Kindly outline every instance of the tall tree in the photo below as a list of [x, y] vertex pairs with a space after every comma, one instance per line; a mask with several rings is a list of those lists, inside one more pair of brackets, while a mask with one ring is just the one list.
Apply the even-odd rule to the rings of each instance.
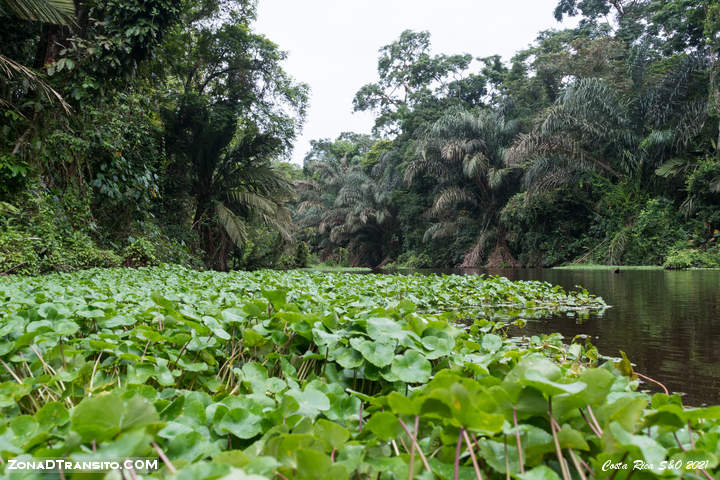
[[279, 65], [286, 55], [266, 38], [252, 32], [249, 25], [255, 18], [254, 2], [249, 2], [230, 12], [226, 22], [220, 25], [210, 22], [204, 17], [177, 31], [168, 42], [164, 53], [165, 67], [181, 88], [171, 94], [173, 100], [164, 116], [167, 130], [166, 145], [171, 157], [165, 191], [172, 197], [190, 196], [192, 208], [192, 228], [199, 233], [202, 248], [208, 256], [208, 265], [225, 271], [233, 248], [242, 246], [246, 242], [248, 222], [259, 221], [289, 237], [289, 214], [283, 203], [289, 199], [291, 188], [281, 173], [271, 167], [272, 160], [287, 152], [303, 118], [307, 96], [307, 86], [294, 83]]
[[472, 248], [467, 252], [462, 267], [475, 267], [492, 250], [492, 260], [510, 264], [512, 258], [505, 244], [504, 233], [497, 222], [500, 209], [509, 195], [513, 193], [513, 180], [517, 180], [517, 169], [506, 167], [503, 156], [504, 149], [509, 145], [517, 132], [517, 122], [508, 121], [500, 114], [493, 112], [482, 112], [478, 114], [460, 111], [447, 114], [433, 124], [417, 145], [418, 156], [406, 169], [406, 180], [411, 183], [420, 173], [426, 173], [437, 179], [433, 206], [427, 213], [437, 221], [426, 231], [426, 239], [457, 236], [462, 229], [470, 229], [475, 238]]
[[381, 48], [377, 67], [379, 78], [378, 82], [365, 85], [356, 93], [353, 103], [355, 111], [374, 111], [377, 115], [375, 126], [375, 131], [395, 134], [412, 129], [407, 123], [413, 110], [423, 105], [427, 107], [439, 104], [478, 104], [484, 92], [485, 79], [480, 76], [467, 73], [473, 58], [470, 54], [448, 55], [430, 55], [430, 34], [426, 32], [417, 32], [405, 30], [398, 40]]

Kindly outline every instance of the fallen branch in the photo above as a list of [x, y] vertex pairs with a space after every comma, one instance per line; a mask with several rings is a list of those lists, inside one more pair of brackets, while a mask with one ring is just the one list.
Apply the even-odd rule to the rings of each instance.
[[13, 271], [27, 264], [28, 262], [29, 261], [24, 261], [18, 264], [17, 264], [2, 272], [0, 272], [0, 275], [7, 275]]

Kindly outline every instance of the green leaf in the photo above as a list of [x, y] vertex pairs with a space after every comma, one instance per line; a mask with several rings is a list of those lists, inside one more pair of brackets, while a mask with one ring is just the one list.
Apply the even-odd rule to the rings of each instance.
[[497, 335], [490, 333], [483, 335], [482, 346], [486, 351], [491, 352], [495, 352], [499, 350], [502, 346], [502, 339]]
[[540, 465], [530, 470], [523, 474], [519, 474], [515, 475], [516, 478], [522, 480], [560, 480], [560, 477], [555, 471], [544, 465]]
[[298, 414], [312, 418], [318, 415], [319, 411], [324, 411], [330, 409], [330, 405], [328, 397], [323, 393], [312, 388], [306, 388], [305, 391], [293, 390], [289, 391], [287, 394], [296, 400], [299, 406]]
[[397, 437], [402, 434], [403, 430], [396, 416], [389, 412], [378, 412], [371, 416], [366, 423], [364, 428], [370, 431], [384, 441], [388, 441]]
[[685, 471], [690, 471], [697, 470], [697, 468], [690, 468], [693, 464], [700, 465], [704, 465], [704, 470], [713, 471], [718, 465], [718, 457], [714, 454], [706, 450], [696, 449], [691, 449], [675, 454], [671, 459], [672, 462], [680, 462], [680, 463]]
[[262, 418], [249, 412], [245, 409], [236, 408], [227, 411], [218, 423], [214, 427], [215, 431], [219, 434], [229, 433], [241, 439], [250, 439], [258, 435], [262, 432], [261, 422]]
[[286, 304], [287, 290], [262, 290], [263, 295], [271, 304], [276, 311], [280, 310], [285, 307]]
[[381, 368], [391, 364], [394, 356], [394, 346], [374, 341], [363, 339], [357, 337], [350, 340], [352, 347], [361, 353], [366, 360], [377, 367]]
[[392, 373], [396, 375], [400, 380], [406, 383], [422, 383], [427, 382], [431, 374], [431, 365], [429, 361], [418, 352], [414, 350], [407, 350], [404, 354], [396, 356], [392, 362], [391, 369]]
[[124, 403], [121, 397], [116, 394], [101, 394], [96, 396], [85, 399], [73, 408], [71, 419], [71, 429], [79, 434], [84, 442], [88, 442], [95, 440], [98, 442], [110, 439], [120, 431], [120, 426], [124, 410]]
[[367, 332], [371, 339], [381, 342], [399, 341], [406, 336], [407, 332], [402, 327], [399, 323], [389, 318], [377, 317], [367, 319]]
[[111, 438], [120, 432], [144, 427], [158, 423], [159, 418], [154, 406], [141, 396], [136, 395], [127, 400], [123, 400], [118, 393], [109, 393], [86, 398], [73, 409], [71, 419], [71, 429], [79, 434], [85, 443], [94, 440], [98, 442]]
[[655, 440], [645, 435], [633, 435], [622, 427], [620, 423], [616, 422], [611, 422], [603, 437], [603, 441], [606, 451], [610, 452], [619, 451], [627, 451], [655, 467], [652, 470], [658, 473], [661, 461], [665, 459], [667, 450]]
[[61, 426], [67, 423], [70, 419], [70, 415], [66, 407], [61, 402], [48, 402], [42, 406], [40, 410], [35, 415], [35, 417], [43, 429], [49, 430], [52, 426]]
[[338, 450], [346, 443], [350, 436], [350, 432], [345, 428], [333, 422], [323, 419], [319, 419], [313, 427], [313, 432], [314, 436], [324, 441], [329, 445], [331, 450], [333, 449]]
[[360, 367], [363, 363], [363, 358], [361, 353], [353, 349], [341, 346], [342, 345], [337, 345], [331, 352], [329, 357], [335, 361], [344, 368], [349, 369], [354, 369]]
[[525, 377], [523, 384], [534, 387], [549, 396], [565, 393], [570, 394], [576, 394], [586, 389], [587, 385], [584, 383], [579, 381], [572, 383], [561, 383], [552, 381], [548, 379], [540, 372], [536, 370], [529, 370], [525, 372]]

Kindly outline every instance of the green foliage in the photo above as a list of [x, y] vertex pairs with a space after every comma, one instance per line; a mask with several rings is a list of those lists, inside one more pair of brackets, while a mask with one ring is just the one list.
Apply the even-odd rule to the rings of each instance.
[[17, 249], [13, 254], [9, 249], [6, 255], [17, 256], [21, 251], [27, 273], [42, 273], [56, 271], [68, 272], [93, 267], [112, 267], [121, 265], [121, 258], [112, 251], [101, 248], [92, 236], [93, 221], [87, 201], [79, 190], [69, 189], [63, 193], [62, 198], [46, 193], [37, 192], [24, 195], [23, 202], [17, 205], [13, 212], [5, 215], [5, 222], [8, 228], [8, 235], [12, 240], [5, 244]]
[[410, 183], [422, 174], [436, 177], [433, 204], [426, 214], [435, 220], [425, 233], [425, 239], [439, 239], [457, 236], [461, 229], [476, 237], [473, 248], [469, 251], [462, 263], [463, 267], [475, 267], [480, 265], [487, 252], [504, 246], [505, 240], [502, 232], [497, 230], [497, 222], [500, 205], [513, 191], [513, 185], [517, 179], [517, 172], [512, 168], [507, 168], [503, 158], [503, 151], [517, 132], [517, 124], [494, 112], [475, 114], [462, 111], [454, 111], [445, 115], [435, 122], [417, 143], [418, 157], [406, 167], [405, 178]]
[[[351, 232], [366, 245], [385, 240], [383, 265], [407, 252], [429, 250], [433, 266], [514, 265], [552, 265], [572, 261], [616, 262], [661, 265], [671, 248], [691, 240], [703, 244], [718, 225], [718, 174], [713, 159], [720, 151], [717, 138], [717, 6], [705, 0], [627, 2], [561, 0], [554, 11], [557, 18], [580, 16], [577, 28], [540, 33], [534, 43], [504, 64], [500, 56], [480, 58], [480, 71], [474, 74], [463, 56], [431, 55], [429, 33], [404, 31], [397, 40], [382, 48], [378, 60], [378, 81], [360, 88], [354, 99], [355, 109], [376, 112], [376, 131], [389, 134], [389, 138], [373, 147], [384, 152], [381, 156], [372, 151], [363, 160], [366, 173], [374, 163], [373, 178], [391, 196], [386, 208], [394, 215], [393, 223], [376, 232]], [[305, 169], [326, 195], [312, 198], [312, 218], [344, 219], [331, 179], [353, 171], [354, 159], [338, 153], [335, 172]], [[339, 245], [319, 239], [326, 257]], [[394, 182], [398, 175], [413, 183]], [[362, 264], [371, 264], [367, 258], [356, 258]], [[307, 201], [300, 210], [311, 211]], [[686, 219], [674, 213], [682, 209]]]
[[353, 99], [354, 110], [359, 111], [374, 111], [378, 114], [374, 128], [375, 132], [388, 131], [398, 134], [400, 128], [410, 130], [415, 122], [411, 111], [415, 108], [423, 109], [445, 99], [447, 105], [457, 104], [458, 93], [463, 91], [469, 84], [477, 89], [472, 94], [481, 95], [483, 84], [473, 86], [474, 75], [466, 73], [473, 59], [470, 54], [430, 56], [430, 32], [419, 32], [404, 30], [397, 41], [382, 47], [378, 61], [379, 82], [363, 85]]
[[30, 166], [20, 158], [13, 155], [0, 154], [0, 197], [5, 197], [11, 194], [16, 193], [25, 187], [30, 171]]
[[387, 259], [393, 247], [392, 232], [395, 220], [390, 205], [392, 201], [388, 192], [388, 185], [397, 182], [398, 178], [389, 178], [385, 169], [389, 163], [387, 155], [368, 172], [363, 167], [361, 154], [369, 148], [367, 136], [343, 133], [333, 142], [326, 141], [316, 142], [305, 160], [304, 170], [311, 180], [295, 182], [300, 194], [295, 213], [296, 222], [316, 237], [307, 239], [314, 243], [317, 248], [327, 252], [321, 260], [343, 262], [343, 255], [333, 257], [327, 250], [346, 249], [351, 264], [377, 266]]
[[432, 260], [428, 254], [424, 252], [419, 252], [407, 251], [399, 255], [392, 266], [416, 269], [428, 268], [432, 266]]
[[148, 239], [140, 238], [131, 242], [123, 251], [123, 266], [130, 267], [153, 266], [159, 264], [154, 246]]
[[[583, 291], [569, 292], [542, 282], [512, 282], [504, 278], [476, 276], [360, 275], [265, 271], [224, 274], [164, 266], [159, 268], [92, 270], [69, 275], [0, 278], [0, 311], [7, 320], [2, 326], [0, 389], [2, 454], [7, 459], [87, 455], [92, 448], [126, 457], [154, 457], [158, 448], [165, 455], [159, 472], [149, 472], [148, 478], [174, 477], [208, 479], [231, 475], [238, 478], [407, 478], [412, 470], [417, 477], [474, 478], [476, 469], [484, 478], [558, 478], [563, 470], [569, 479], [582, 462], [599, 472], [606, 461], [652, 462], [652, 473], [674, 478], [717, 469], [718, 407], [686, 408], [679, 395], [643, 394], [628, 359], [616, 362], [599, 359], [593, 345], [563, 341], [556, 333], [513, 342], [503, 334], [512, 319], [570, 312], [584, 316], [603, 310], [603, 301]], [[674, 460], [697, 461], [693, 472], [666, 468], [669, 461]], [[7, 460], [0, 472], [9, 473]], [[484, 459], [476, 467], [472, 457]]]
[[39, 273], [40, 259], [33, 245], [33, 240], [23, 231], [19, 231], [12, 227], [8, 228], [4, 228], [0, 235], [0, 272], [5, 273], [22, 274], [31, 275]]
[[686, 186], [688, 193], [688, 198], [683, 206], [686, 213], [692, 215], [705, 224], [708, 232], [720, 228], [720, 185], [720, 161], [707, 160], [700, 163], [687, 177], [686, 182]]
[[[155, 1], [116, 0], [108, 2], [63, 2], [11, 2], [3, 15], [17, 15], [0, 34], [0, 43], [7, 46], [0, 59], [4, 79], [9, 80], [0, 94], [3, 117], [8, 120], [0, 131], [0, 200], [15, 200], [15, 194], [48, 190], [60, 198], [72, 190], [83, 197], [83, 212], [63, 211], [56, 222], [73, 224], [64, 237], [44, 234], [58, 231], [57, 224], [20, 222], [30, 235], [43, 238], [45, 269], [70, 270], [82, 265], [117, 264], [117, 257], [101, 259], [91, 251], [95, 242], [124, 255], [126, 264], [167, 261], [196, 265], [195, 257], [202, 255], [210, 267], [225, 269], [250, 230], [262, 224], [290, 236], [289, 214], [284, 204], [291, 198], [289, 179], [271, 166], [288, 150], [304, 116], [307, 87], [294, 82], [279, 66], [286, 55], [274, 43], [251, 29], [255, 16], [255, 2]], [[55, 5], [65, 6], [62, 18], [51, 14]], [[24, 20], [62, 21], [63, 27]], [[163, 231], [144, 233], [147, 224], [155, 224]], [[127, 247], [135, 239], [147, 240], [146, 245]], [[85, 259], [79, 252], [83, 247], [90, 252]], [[59, 99], [63, 115], [53, 102]], [[156, 252], [150, 256], [150, 243]]]
[[[667, 199], [656, 198], [650, 200], [640, 209], [627, 230], [621, 230], [611, 240], [609, 254], [612, 258], [611, 263], [634, 265], [661, 265], [673, 246], [685, 243], [688, 239], [688, 233], [682, 225], [681, 217], [674, 205]], [[618, 245], [623, 237], [622, 245]]]
[[51, 272], [55, 271], [68, 272], [95, 267], [102, 267], [106, 268], [119, 266], [121, 262], [120, 256], [113, 251], [99, 248], [89, 235], [81, 231], [74, 231], [61, 241], [54, 239], [49, 242], [50, 249], [41, 260], [40, 266], [41, 272]]
[[[716, 247], [708, 250], [698, 249], [681, 249], [673, 250], [667, 257], [663, 265], [665, 269], [709, 268], [720, 268], [720, 250]], [[720, 238], [717, 234], [715, 238]]]
[[362, 161], [363, 167], [367, 170], [371, 169], [380, 162], [382, 156], [389, 151], [392, 147], [392, 141], [386, 139], [384, 140], [380, 140], [373, 144], [369, 151], [365, 155]]
[[273, 167], [272, 161], [286, 152], [302, 122], [307, 100], [307, 86], [294, 82], [279, 65], [286, 55], [265, 37], [252, 31], [249, 25], [254, 19], [255, 11], [232, 3], [228, 19], [220, 24], [197, 22], [178, 32], [165, 45], [166, 68], [182, 79], [182, 87], [169, 93], [170, 102], [164, 108], [165, 139], [170, 159], [167, 172], [167, 192], [193, 206], [188, 215], [193, 219], [191, 226], [197, 233], [209, 267], [227, 271], [232, 256], [249, 241], [249, 231], [253, 226], [264, 225], [278, 231], [286, 240], [290, 240], [290, 215], [285, 204], [291, 196], [291, 185], [282, 172]]
[[305, 242], [299, 242], [296, 247], [294, 259], [294, 266], [296, 267], [303, 268], [308, 266], [309, 258], [310, 253], [308, 244]]
[[503, 208], [500, 215], [501, 224], [507, 231], [507, 237], [511, 249], [520, 253], [518, 259], [523, 265], [534, 266], [551, 266], [576, 257], [599, 241], [592, 237], [586, 238], [587, 223], [578, 221], [577, 218], [592, 218], [592, 200], [583, 192], [576, 192], [563, 188], [550, 193], [529, 197], [524, 193], [519, 193], [512, 197]]
[[720, 225], [718, 44], [718, 5], [710, 0], [558, 0], [555, 17], [578, 17], [577, 27], [538, 33], [537, 40], [506, 62], [496, 54], [474, 60], [473, 54], [432, 54], [430, 33], [407, 30], [379, 50], [376, 80], [360, 88], [353, 100], [355, 110], [375, 112], [375, 135], [344, 132], [338, 138], [313, 141], [302, 169], [283, 162], [304, 120], [309, 87], [293, 80], [281, 67], [287, 53], [254, 29], [256, 1], [92, 0], [0, 0], [0, 15], [7, 19], [1, 32], [0, 202], [11, 202], [23, 211], [10, 217], [5, 245], [16, 245], [19, 237], [40, 238], [21, 248], [7, 252], [34, 273], [118, 264], [125, 248], [139, 250], [124, 260], [129, 264], [167, 262], [214, 268], [292, 267], [297, 262], [289, 243], [297, 237], [321, 261], [346, 265], [486, 266], [551, 265], [574, 261], [662, 264], [671, 249], [704, 248]]

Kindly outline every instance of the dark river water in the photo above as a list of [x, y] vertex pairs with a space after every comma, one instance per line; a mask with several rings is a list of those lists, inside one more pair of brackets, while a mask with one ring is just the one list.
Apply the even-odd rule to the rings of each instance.
[[[635, 370], [663, 383], [672, 391], [685, 393], [684, 403], [689, 405], [720, 404], [720, 271], [692, 271], [624, 270], [617, 274], [607, 270], [504, 269], [488, 271], [456, 271], [452, 273], [488, 273], [502, 275], [514, 280], [543, 280], [570, 289], [580, 284], [594, 294], [601, 296], [611, 307], [601, 316], [594, 316], [580, 324], [575, 318], [562, 316], [530, 321], [523, 330], [524, 335], [559, 332], [569, 339], [578, 334], [588, 334], [602, 355], [619, 356], [619, 350], [624, 350], [635, 365]], [[659, 387], [649, 385], [649, 389], [656, 391]]]

